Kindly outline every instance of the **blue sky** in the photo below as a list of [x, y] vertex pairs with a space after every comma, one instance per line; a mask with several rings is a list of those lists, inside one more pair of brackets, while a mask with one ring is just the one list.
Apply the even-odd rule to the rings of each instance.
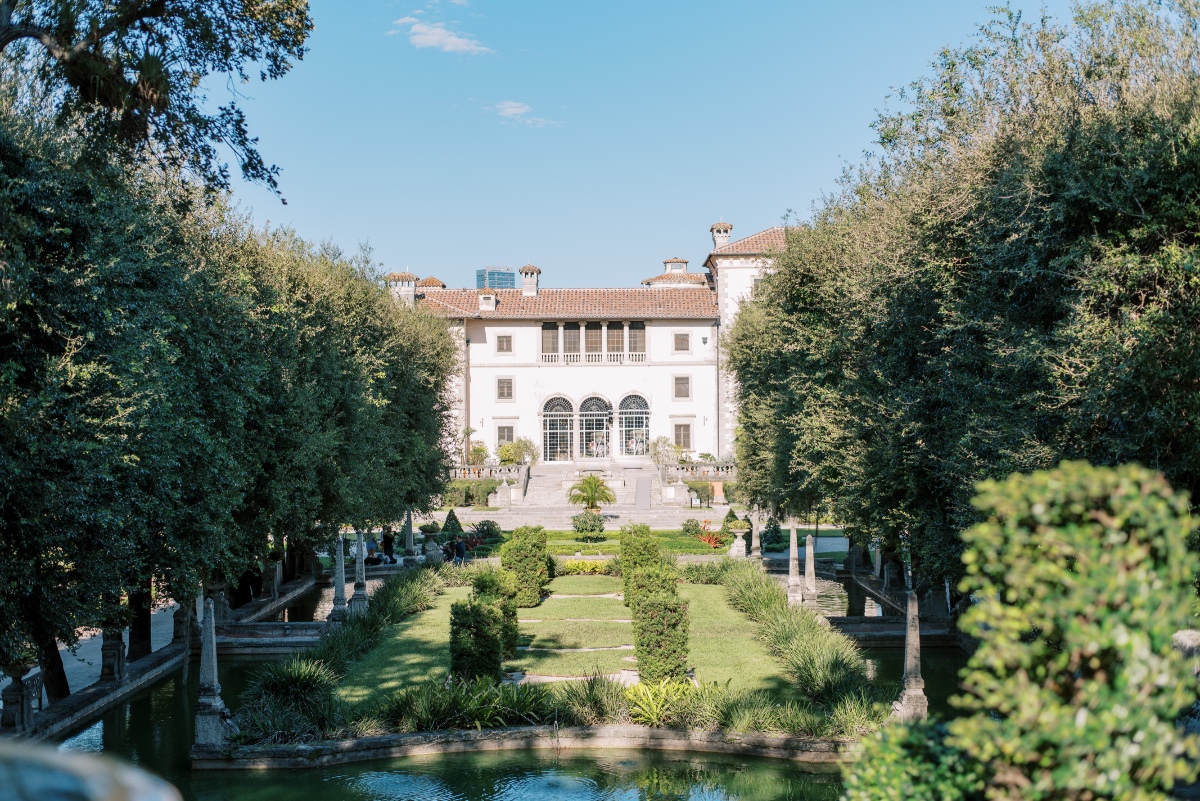
[[[698, 271], [711, 246], [709, 226], [721, 218], [732, 223], [736, 239], [777, 224], [789, 208], [802, 214], [871, 143], [870, 124], [891, 90], [925, 74], [938, 49], [967, 40], [995, 0], [918, 2], [771, 2], [519, 0], [311, 1], [316, 27], [307, 57], [279, 82], [248, 85], [243, 104], [265, 159], [280, 166], [286, 207], [260, 186], [237, 186], [236, 196], [258, 223], [288, 224], [309, 240], [331, 239], [350, 251], [368, 241], [387, 269], [435, 275], [451, 286], [474, 286], [474, 270], [487, 265], [539, 265], [546, 286], [629, 286], [661, 271], [663, 258], [681, 256]], [[1068, 14], [1068, 0], [1050, 0], [1043, 5], [1054, 15]], [[1016, 0], [1012, 5], [1036, 16], [1043, 4]]]

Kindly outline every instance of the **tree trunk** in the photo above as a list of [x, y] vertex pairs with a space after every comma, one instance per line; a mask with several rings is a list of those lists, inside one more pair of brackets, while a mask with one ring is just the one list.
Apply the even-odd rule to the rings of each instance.
[[129, 594], [129, 606], [132, 614], [129, 630], [129, 640], [127, 652], [127, 661], [131, 661], [147, 656], [152, 652], [151, 631], [151, 624], [152, 598], [148, 578], [140, 590]]
[[63, 663], [56, 639], [42, 629], [35, 631], [33, 638], [39, 653], [39, 661], [43, 677], [43, 685], [50, 703], [54, 703], [69, 697], [71, 692]]

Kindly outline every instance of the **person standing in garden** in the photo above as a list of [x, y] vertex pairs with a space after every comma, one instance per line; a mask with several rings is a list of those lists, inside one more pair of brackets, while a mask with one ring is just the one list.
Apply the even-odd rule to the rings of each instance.
[[398, 563], [394, 556], [394, 548], [395, 536], [389, 527], [384, 527], [382, 535], [382, 543], [385, 556], [389, 565]]
[[461, 535], [455, 537], [454, 550], [454, 565], [461, 566], [465, 563], [466, 547]]

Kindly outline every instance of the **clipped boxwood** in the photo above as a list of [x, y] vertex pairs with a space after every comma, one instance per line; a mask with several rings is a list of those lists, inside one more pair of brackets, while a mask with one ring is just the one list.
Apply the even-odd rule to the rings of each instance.
[[624, 580], [625, 603], [629, 606], [630, 582], [630, 574], [639, 568], [657, 566], [662, 562], [659, 544], [653, 537], [648, 526], [643, 524], [622, 525], [620, 539], [620, 565]]
[[519, 607], [533, 607], [540, 603], [553, 577], [552, 570], [553, 563], [548, 553], [546, 533], [541, 526], [521, 526], [514, 531], [511, 540], [503, 545], [500, 550], [501, 565], [515, 576], [516, 584], [515, 604]]
[[625, 581], [626, 585], [625, 603], [636, 613], [640, 601], [652, 595], [677, 595], [678, 574], [675, 570], [659, 565], [643, 567], [630, 571]]
[[686, 678], [689, 626], [688, 605], [676, 595], [657, 594], [647, 596], [639, 600], [633, 618], [633, 627], [635, 651], [639, 680], [644, 683], [653, 683], [665, 680], [682, 680]]
[[578, 536], [577, 539], [582, 542], [588, 542], [601, 541], [605, 539], [604, 535], [605, 521], [602, 515], [585, 510], [572, 518], [572, 528]]
[[502, 568], [484, 567], [477, 572], [472, 580], [473, 598], [481, 602], [493, 604], [502, 614], [502, 623], [500, 635], [503, 659], [515, 659], [519, 638], [519, 627], [515, 600], [517, 593], [517, 583], [512, 573]]
[[446, 516], [445, 521], [442, 527], [442, 534], [448, 536], [459, 535], [463, 533], [463, 529], [454, 509], [450, 509]]
[[503, 638], [504, 616], [497, 604], [473, 599], [452, 603], [450, 619], [450, 669], [453, 676], [468, 679], [483, 677], [496, 679], [500, 678], [504, 647]]

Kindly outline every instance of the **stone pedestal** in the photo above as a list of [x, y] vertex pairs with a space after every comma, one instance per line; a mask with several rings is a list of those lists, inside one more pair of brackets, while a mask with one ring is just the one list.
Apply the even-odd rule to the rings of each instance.
[[214, 605], [211, 598], [205, 601], [205, 611], [201, 629], [201, 650], [198, 698], [195, 714], [195, 747], [199, 749], [223, 749], [229, 744], [230, 735], [237, 730], [229, 719], [230, 715], [221, 698], [221, 687], [218, 680], [215, 634], [216, 625]]
[[126, 679], [126, 652], [123, 637], [123, 632], [119, 630], [105, 629], [102, 633], [102, 663], [100, 680], [121, 683]]
[[365, 614], [368, 609], [368, 598], [366, 589], [365, 568], [365, 549], [364, 536], [362, 530], [356, 530], [356, 549], [355, 572], [354, 591], [349, 603], [349, 614]]
[[189, 648], [194, 634], [193, 628], [197, 625], [191, 602], [180, 604], [173, 614], [173, 633], [172, 642], [182, 643]]
[[761, 535], [761, 530], [762, 526], [760, 522], [756, 520], [752, 522], [751, 532], [750, 555], [751, 559], [762, 560]]
[[920, 625], [917, 594], [910, 590], [907, 594], [907, 605], [905, 651], [905, 666], [902, 681], [902, 690], [900, 698], [893, 705], [893, 717], [905, 721], [923, 720], [928, 714], [928, 700], [924, 693], [924, 682], [921, 673], [920, 640]]
[[731, 543], [729, 551], [729, 557], [737, 559], [742, 559], [746, 558], [746, 551], [745, 540], [741, 532], [734, 532], [734, 537]]
[[882, 577], [883, 564], [882, 559], [882, 548], [878, 545], [876, 545], [873, 557], [873, 573], [878, 578]]
[[812, 535], [807, 535], [805, 543], [805, 593], [806, 597], [815, 597], [817, 591], [817, 587], [815, 569], [815, 558], [814, 539]]
[[800, 575], [798, 538], [797, 527], [793, 525], [789, 527], [789, 568], [787, 588], [789, 602], [798, 603], [803, 600], [803, 590]]
[[3, 706], [0, 710], [0, 731], [24, 734], [32, 730], [33, 716], [33, 688], [24, 683], [24, 677], [32, 668], [31, 664], [5, 667], [5, 673], [11, 677], [12, 681], [0, 694], [0, 702]]
[[406, 556], [415, 556], [417, 553], [414, 543], [414, 538], [411, 509], [407, 509], [405, 514], [404, 531], [403, 529], [404, 539], [404, 552]]
[[427, 566], [434, 566], [442, 564], [444, 560], [442, 551], [434, 536], [430, 535], [426, 539], [423, 546], [424, 562]]
[[344, 621], [347, 611], [346, 607], [345, 584], [344, 541], [340, 533], [334, 540], [334, 557], [335, 564], [333, 574], [333, 593], [334, 597], [333, 606], [327, 618], [330, 624], [339, 625]]
[[896, 588], [901, 582], [901, 574], [899, 565], [893, 562], [889, 562], [884, 566], [883, 575], [884, 590]]

